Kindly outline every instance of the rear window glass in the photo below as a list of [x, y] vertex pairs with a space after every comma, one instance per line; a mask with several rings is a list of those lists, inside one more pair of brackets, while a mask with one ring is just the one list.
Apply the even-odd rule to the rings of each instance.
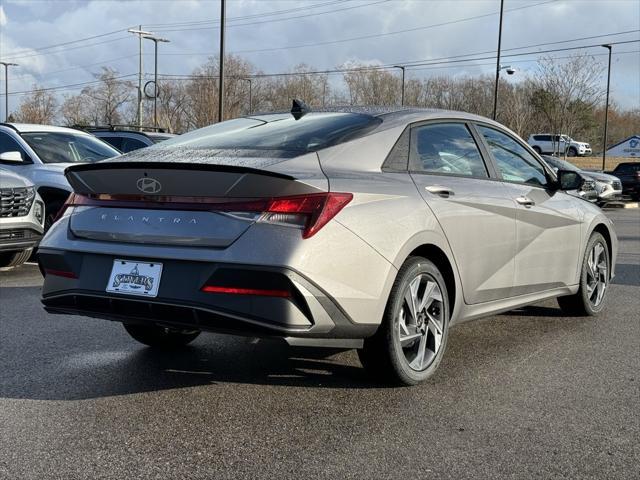
[[380, 118], [362, 114], [346, 113], [310, 113], [297, 120], [291, 115], [273, 115], [273, 121], [269, 121], [269, 116], [259, 118], [243, 118], [225, 122], [200, 129], [163, 142], [152, 148], [162, 149], [178, 147], [192, 149], [237, 150], [257, 150], [262, 151], [275, 150], [304, 153], [315, 151], [350, 140], [370, 132], [382, 122]]

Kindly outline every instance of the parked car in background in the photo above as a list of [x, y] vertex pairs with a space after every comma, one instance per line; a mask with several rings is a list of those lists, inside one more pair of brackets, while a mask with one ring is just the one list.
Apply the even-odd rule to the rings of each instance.
[[[622, 184], [619, 178], [612, 175], [599, 172], [595, 172], [582, 170], [571, 163], [552, 156], [542, 155], [543, 159], [556, 171], [560, 169], [577, 171], [586, 179], [591, 180], [594, 184], [595, 191], [598, 203], [602, 204], [613, 201], [620, 200], [622, 193]], [[590, 187], [588, 184], [583, 186], [583, 190]]]
[[106, 127], [81, 127], [87, 131], [116, 148], [121, 152], [126, 153], [158, 143], [177, 136], [173, 134], [167, 133], [160, 129], [154, 130], [148, 129], [144, 131], [140, 131], [125, 127], [112, 126]]
[[[28, 179], [3, 168], [0, 168], [0, 267], [12, 267], [24, 263], [29, 257], [41, 239], [44, 229], [45, 208], [44, 203], [36, 191], [35, 186]], [[5, 154], [1, 154], [0, 158]]]
[[49, 228], [58, 211], [72, 190], [64, 175], [64, 169], [73, 164], [93, 162], [120, 155], [118, 151], [108, 144], [88, 133], [69, 128], [44, 125], [9, 123], [0, 123], [0, 166], [27, 178], [34, 184], [46, 207], [45, 230]]
[[535, 134], [530, 135], [527, 143], [539, 154], [566, 154], [570, 157], [592, 155], [592, 150], [589, 144], [584, 142], [579, 142], [572, 139], [567, 135]]
[[379, 379], [415, 385], [434, 373], [444, 354], [450, 325], [557, 297], [561, 308], [572, 315], [594, 315], [601, 312], [615, 266], [617, 242], [612, 222], [596, 206], [569, 193], [583, 183], [579, 172], [562, 170], [555, 173], [514, 133], [494, 121], [467, 113], [420, 109], [370, 108], [312, 112], [300, 101], [289, 113], [255, 115], [222, 122], [112, 160], [70, 167], [65, 173], [75, 192], [41, 244], [38, 259], [45, 278], [41, 297], [47, 311], [121, 321], [133, 339], [156, 348], [180, 347], [194, 340], [202, 331], [232, 332], [252, 336], [284, 337], [290, 344], [358, 348], [361, 362]]
[[622, 189], [624, 194], [631, 196], [632, 199], [636, 200], [640, 200], [640, 162], [624, 162], [617, 165], [613, 171], [607, 172], [620, 178], [622, 185]]

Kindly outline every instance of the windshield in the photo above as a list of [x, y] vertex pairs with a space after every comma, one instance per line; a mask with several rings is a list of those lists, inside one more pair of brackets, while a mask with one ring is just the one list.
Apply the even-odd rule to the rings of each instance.
[[303, 152], [311, 152], [344, 142], [367, 133], [376, 127], [383, 121], [379, 118], [368, 115], [348, 113], [310, 113], [297, 120], [291, 115], [273, 115], [262, 117], [268, 121], [257, 118], [243, 118], [220, 123], [191, 132], [161, 143], [158, 148], [181, 147], [193, 149], [258, 150], [273, 150]]
[[120, 155], [119, 152], [106, 143], [92, 136], [80, 133], [76, 134], [67, 132], [28, 132], [20, 134], [23, 138], [36, 153], [43, 163], [78, 163], [93, 162]]
[[580, 169], [574, 165], [566, 161], [557, 158], [545, 156], [544, 158], [552, 167], [563, 170], [580, 171]]

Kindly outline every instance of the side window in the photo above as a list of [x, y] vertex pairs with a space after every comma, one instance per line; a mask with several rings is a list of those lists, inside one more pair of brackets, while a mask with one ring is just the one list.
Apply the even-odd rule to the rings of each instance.
[[19, 151], [22, 155], [24, 161], [29, 163], [29, 159], [26, 153], [16, 140], [6, 133], [0, 131], [0, 153], [15, 151]]
[[100, 140], [102, 140], [108, 143], [112, 146], [120, 150], [121, 150], [122, 138], [118, 137], [108, 136], [99, 136]]
[[520, 183], [526, 183], [541, 186], [547, 185], [547, 180], [544, 169], [540, 163], [521, 145], [509, 136], [492, 128], [478, 125], [478, 129], [484, 137], [497, 164], [498, 169], [504, 180]]
[[488, 178], [488, 173], [477, 145], [466, 125], [459, 123], [441, 123], [414, 127], [411, 132], [410, 171], [414, 172], [433, 173]]
[[142, 148], [148, 146], [143, 142], [137, 139], [131, 138], [122, 138], [122, 144], [120, 150], [125, 153]]

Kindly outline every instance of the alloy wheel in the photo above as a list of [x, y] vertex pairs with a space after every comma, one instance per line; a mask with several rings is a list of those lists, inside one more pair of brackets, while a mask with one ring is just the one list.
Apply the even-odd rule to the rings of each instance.
[[603, 299], [608, 283], [608, 260], [605, 248], [600, 241], [594, 244], [587, 260], [587, 267], [586, 290], [588, 298], [593, 307], [599, 306]]
[[444, 328], [444, 312], [442, 294], [437, 282], [428, 274], [420, 274], [411, 281], [405, 291], [402, 306], [398, 313], [398, 341], [409, 367], [417, 371], [423, 371], [432, 363], [439, 351], [442, 343]]

